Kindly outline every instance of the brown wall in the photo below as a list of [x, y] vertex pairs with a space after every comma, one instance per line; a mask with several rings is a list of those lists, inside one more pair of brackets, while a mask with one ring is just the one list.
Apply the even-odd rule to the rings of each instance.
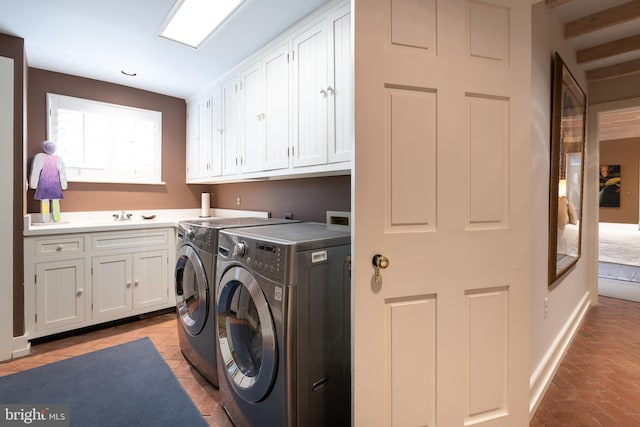
[[[281, 218], [286, 214], [293, 214], [293, 218], [306, 221], [326, 222], [326, 211], [351, 211], [351, 189], [350, 176], [327, 177], [268, 181], [211, 185], [212, 205], [219, 208], [234, 209], [261, 210], [270, 212], [273, 218]], [[240, 206], [236, 202], [238, 197], [240, 197]]]
[[23, 241], [22, 237], [24, 208], [23, 194], [24, 182], [24, 164], [23, 160], [24, 140], [24, 114], [20, 113], [24, 111], [26, 90], [24, 40], [16, 37], [0, 34], [0, 55], [14, 60], [14, 80], [15, 84], [14, 99], [14, 140], [6, 143], [12, 143], [14, 147], [14, 176], [13, 195], [2, 195], [3, 200], [12, 200], [13, 210], [13, 308], [13, 336], [21, 336], [24, 332], [24, 304], [23, 281], [24, 277], [23, 262]]
[[[48, 92], [158, 111], [162, 112], [162, 134], [163, 141], [162, 178], [166, 185], [139, 185], [84, 183], [72, 182], [64, 193], [64, 198], [61, 202], [61, 211], [128, 210], [189, 208], [198, 208], [200, 204], [200, 193], [206, 190], [207, 186], [190, 186], [185, 183], [186, 105], [184, 100], [115, 84], [37, 69], [29, 67], [28, 120], [28, 137], [27, 154], [29, 167], [34, 156], [41, 151], [41, 142], [46, 139], [46, 96]], [[29, 190], [27, 197], [27, 212], [39, 212], [39, 203], [33, 199], [34, 190]]]
[[632, 223], [638, 223], [639, 217], [639, 180], [640, 138], [633, 138], [600, 142], [600, 165], [621, 165], [620, 208], [606, 207], [600, 207], [599, 212], [601, 222]]

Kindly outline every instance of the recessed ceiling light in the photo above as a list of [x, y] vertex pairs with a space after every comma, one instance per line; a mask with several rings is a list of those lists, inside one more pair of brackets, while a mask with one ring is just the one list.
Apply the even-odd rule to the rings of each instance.
[[166, 38], [182, 43], [194, 48], [198, 48], [210, 34], [214, 32], [245, 0], [177, 0], [174, 6], [160, 28], [159, 35]]
[[124, 75], [132, 77], [137, 75], [137, 73], [133, 71], [123, 69], [122, 71], [121, 69], [121, 73]]

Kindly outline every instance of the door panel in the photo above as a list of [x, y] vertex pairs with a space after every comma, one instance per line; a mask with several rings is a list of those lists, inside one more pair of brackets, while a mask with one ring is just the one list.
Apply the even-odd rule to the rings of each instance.
[[[355, 48], [355, 140], [354, 191], [354, 425], [380, 426], [512, 426], [528, 424], [529, 388], [529, 309], [531, 216], [529, 202], [532, 179], [530, 173], [531, 98], [530, 4], [519, 0], [442, 0], [438, 1], [386, 0], [355, 0], [353, 4]], [[371, 257], [379, 252], [390, 259], [377, 281]]]

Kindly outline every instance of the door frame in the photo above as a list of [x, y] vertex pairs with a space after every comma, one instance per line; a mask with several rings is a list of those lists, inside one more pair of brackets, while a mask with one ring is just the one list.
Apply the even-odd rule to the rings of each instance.
[[[587, 153], [586, 168], [587, 172], [586, 189], [587, 193], [597, 198], [598, 189], [596, 184], [599, 173], [599, 114], [605, 112], [640, 107], [640, 97], [626, 99], [593, 104], [588, 106], [587, 131]], [[588, 266], [587, 268], [589, 283], [589, 289], [592, 305], [598, 305], [598, 293], [599, 279], [598, 275], [599, 241], [599, 233], [598, 229], [599, 221], [599, 203], [592, 203], [591, 206], [594, 222], [586, 224], [586, 241]]]

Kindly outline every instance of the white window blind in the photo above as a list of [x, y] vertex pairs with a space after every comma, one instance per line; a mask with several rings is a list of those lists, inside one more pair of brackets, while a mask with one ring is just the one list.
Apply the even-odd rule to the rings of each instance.
[[48, 93], [47, 97], [48, 111], [48, 139], [57, 143], [57, 154], [61, 156], [65, 164], [68, 181], [89, 182], [162, 184], [162, 113], [154, 111]]

